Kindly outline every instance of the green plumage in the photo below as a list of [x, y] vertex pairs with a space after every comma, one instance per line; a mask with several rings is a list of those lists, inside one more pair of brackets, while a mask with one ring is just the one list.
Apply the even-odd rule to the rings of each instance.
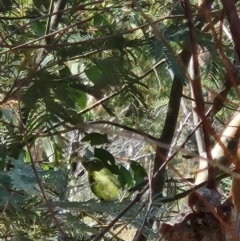
[[95, 196], [102, 200], [108, 201], [112, 201], [118, 198], [118, 192], [120, 188], [120, 184], [118, 180], [114, 175], [108, 168], [104, 167], [103, 163], [99, 160], [91, 160], [87, 161], [83, 161], [82, 163], [85, 168], [88, 172], [88, 178], [90, 186], [91, 189]]

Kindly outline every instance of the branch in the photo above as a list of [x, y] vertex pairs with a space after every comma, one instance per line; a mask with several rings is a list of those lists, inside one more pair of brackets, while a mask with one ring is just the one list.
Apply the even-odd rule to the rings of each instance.
[[225, 13], [226, 13], [229, 24], [230, 29], [235, 46], [236, 51], [238, 56], [238, 59], [240, 59], [240, 44], [239, 46], [240, 40], [240, 20], [238, 16], [237, 10], [235, 4], [236, 1], [230, 0], [221, 0]]

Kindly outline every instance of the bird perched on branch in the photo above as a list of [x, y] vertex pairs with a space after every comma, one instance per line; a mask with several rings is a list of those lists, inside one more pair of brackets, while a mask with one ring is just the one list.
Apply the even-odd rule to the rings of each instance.
[[111, 201], [116, 200], [118, 197], [118, 191], [120, 190], [121, 186], [117, 178], [109, 169], [105, 167], [103, 162], [100, 160], [96, 158], [89, 160], [85, 157], [82, 161], [82, 163], [83, 167], [87, 170], [88, 174], [88, 179], [90, 186], [91, 190], [95, 196], [99, 198], [100, 200]]

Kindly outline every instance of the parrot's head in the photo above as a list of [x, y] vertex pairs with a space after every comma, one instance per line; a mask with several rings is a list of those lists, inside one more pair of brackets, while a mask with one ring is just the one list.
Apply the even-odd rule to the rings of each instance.
[[94, 171], [100, 171], [103, 167], [104, 169], [104, 167], [103, 163], [99, 160], [94, 158], [89, 160], [90, 159], [84, 158], [84, 160], [82, 162], [83, 167], [89, 172]]

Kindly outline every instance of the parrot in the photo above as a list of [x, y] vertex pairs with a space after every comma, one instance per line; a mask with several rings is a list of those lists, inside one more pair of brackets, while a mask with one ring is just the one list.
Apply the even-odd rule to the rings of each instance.
[[84, 167], [85, 168], [88, 174], [88, 179], [90, 186], [91, 190], [95, 196], [101, 200], [109, 201], [113, 201], [117, 199], [118, 197], [118, 193], [121, 187], [120, 183], [115, 175], [107, 168], [104, 165], [99, 159], [93, 159], [89, 160], [85, 157], [82, 161], [83, 168]]

